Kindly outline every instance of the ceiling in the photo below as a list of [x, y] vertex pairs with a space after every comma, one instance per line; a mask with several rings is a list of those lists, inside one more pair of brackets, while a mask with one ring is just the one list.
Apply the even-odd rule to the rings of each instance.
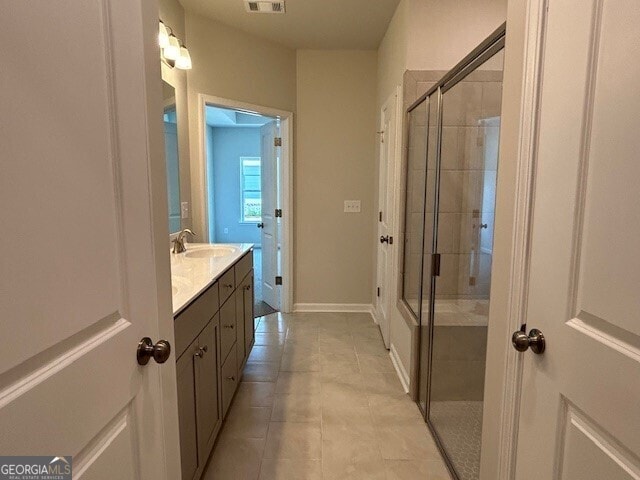
[[377, 49], [391, 19], [399, 0], [285, 0], [285, 14], [247, 13], [243, 0], [180, 0], [186, 10], [221, 22], [249, 33], [295, 49]]

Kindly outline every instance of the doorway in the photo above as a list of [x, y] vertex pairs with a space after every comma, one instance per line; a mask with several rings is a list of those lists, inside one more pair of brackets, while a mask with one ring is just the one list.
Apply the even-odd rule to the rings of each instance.
[[254, 264], [255, 286], [254, 310], [256, 318], [279, 311], [287, 311], [288, 288], [284, 286], [287, 266], [289, 256], [286, 254], [288, 223], [285, 227], [285, 216], [291, 212], [285, 206], [285, 164], [289, 149], [284, 146], [288, 121], [276, 112], [264, 112], [257, 109], [205, 101], [203, 105], [203, 122], [205, 181], [205, 203], [207, 211], [207, 231], [209, 242], [226, 244], [241, 243], [250, 243], [254, 245]]

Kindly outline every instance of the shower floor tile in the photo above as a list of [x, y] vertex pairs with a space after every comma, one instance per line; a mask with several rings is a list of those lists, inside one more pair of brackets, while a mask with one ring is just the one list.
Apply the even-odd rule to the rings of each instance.
[[430, 420], [438, 434], [460, 479], [461, 480], [478, 480], [479, 474], [482, 427], [483, 401], [432, 401], [430, 405]]

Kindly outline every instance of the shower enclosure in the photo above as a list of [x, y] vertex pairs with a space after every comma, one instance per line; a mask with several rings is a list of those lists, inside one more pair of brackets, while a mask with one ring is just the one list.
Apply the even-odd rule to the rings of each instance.
[[486, 347], [490, 293], [494, 215], [500, 122], [505, 25], [504, 24], [431, 88], [408, 109], [407, 168], [403, 289], [403, 301], [419, 322], [418, 404], [453, 475], [460, 480], [477, 480], [479, 476]]

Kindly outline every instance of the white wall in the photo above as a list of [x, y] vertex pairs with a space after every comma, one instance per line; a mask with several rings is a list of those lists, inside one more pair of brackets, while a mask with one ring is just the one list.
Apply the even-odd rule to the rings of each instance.
[[407, 67], [408, 37], [409, 34], [407, 12], [409, 3], [408, 0], [401, 0], [390, 22], [384, 37], [378, 49], [377, 56], [378, 61], [377, 82], [377, 113], [379, 118], [379, 111], [385, 101], [397, 85], [402, 85], [403, 81], [403, 75]]
[[[331, 303], [372, 304], [373, 257], [371, 240], [375, 235], [374, 211], [377, 207], [374, 202], [376, 161], [375, 156], [377, 55], [375, 51], [356, 51], [298, 50], [297, 55], [297, 137], [295, 171], [295, 303]], [[343, 212], [343, 200], [362, 200], [362, 213], [348, 214]]]
[[[377, 115], [379, 124], [380, 108], [396, 86], [402, 84], [404, 70], [449, 70], [506, 20], [506, 0], [457, 0], [453, 2], [445, 0], [401, 0], [378, 51], [378, 72]], [[407, 321], [399, 309], [395, 306], [396, 302], [392, 302], [393, 306], [390, 318], [390, 342], [397, 354], [397, 358], [406, 372], [411, 372], [413, 350], [412, 339], [412, 321]], [[398, 224], [402, 232], [404, 219], [398, 218]]]
[[407, 57], [407, 69], [412, 70], [449, 70], [482, 41], [501, 25], [506, 19], [507, 0], [410, 0], [408, 20], [409, 38]]

